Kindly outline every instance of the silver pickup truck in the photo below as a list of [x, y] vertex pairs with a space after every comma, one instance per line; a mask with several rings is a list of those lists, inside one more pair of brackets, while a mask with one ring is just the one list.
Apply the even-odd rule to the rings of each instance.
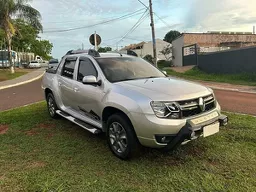
[[74, 51], [69, 51], [63, 58], [56, 70], [48, 70], [43, 77], [42, 87], [44, 91], [49, 113], [52, 118], [63, 117], [94, 134], [98, 134], [102, 132], [106, 133], [109, 147], [116, 156], [122, 159], [126, 159], [132, 156], [139, 145], [155, 148], [162, 148], [165, 150], [171, 150], [181, 144], [184, 144], [201, 136], [207, 137], [218, 132], [220, 127], [225, 125], [229, 122], [227, 116], [221, 114], [221, 109], [211, 89], [198, 84], [170, 77], [141, 58], [126, 55], [110, 53], [100, 54], [92, 50], [80, 52]]

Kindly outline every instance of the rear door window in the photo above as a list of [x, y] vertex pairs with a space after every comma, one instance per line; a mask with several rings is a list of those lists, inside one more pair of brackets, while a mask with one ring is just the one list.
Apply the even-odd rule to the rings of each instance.
[[63, 66], [62, 75], [63, 76], [68, 78], [73, 79], [74, 75], [74, 71], [76, 62], [76, 58], [67, 58]]

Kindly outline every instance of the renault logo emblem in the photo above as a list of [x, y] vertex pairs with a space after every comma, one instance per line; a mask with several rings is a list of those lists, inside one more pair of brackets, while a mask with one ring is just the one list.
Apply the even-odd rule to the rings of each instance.
[[199, 98], [199, 106], [202, 112], [203, 111], [204, 113], [205, 109], [205, 103], [203, 98]]

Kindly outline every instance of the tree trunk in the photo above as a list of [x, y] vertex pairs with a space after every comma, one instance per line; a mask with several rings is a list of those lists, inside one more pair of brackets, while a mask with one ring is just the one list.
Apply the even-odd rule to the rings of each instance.
[[10, 66], [11, 74], [14, 74], [15, 73], [14, 69], [14, 65], [12, 61], [12, 57], [11, 44], [12, 38], [11, 40], [11, 35], [7, 35], [7, 39], [8, 49], [8, 57]]

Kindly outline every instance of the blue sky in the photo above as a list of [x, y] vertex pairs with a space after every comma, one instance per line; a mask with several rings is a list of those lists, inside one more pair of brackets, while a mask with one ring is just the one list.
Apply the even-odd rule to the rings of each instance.
[[[149, 17], [134, 31], [121, 41], [121, 37], [125, 35], [138, 20], [143, 13], [124, 20], [117, 21], [106, 24], [88, 28], [67, 32], [58, 33], [53, 31], [91, 25], [107, 20], [122, 16], [143, 8], [145, 7], [136, 0], [46, 0], [34, 0], [32, 6], [39, 10], [42, 15], [42, 21], [45, 32], [41, 35], [43, 39], [48, 39], [53, 43], [54, 47], [52, 53], [53, 57], [59, 58], [63, 56], [68, 50], [81, 48], [83, 42], [85, 48], [91, 48], [88, 38], [95, 30], [102, 38], [102, 42], [101, 46], [107, 46], [116, 47], [118, 42], [119, 48], [128, 44], [151, 40], [150, 22]], [[156, 30], [156, 37], [163, 39], [165, 34], [170, 30], [174, 29], [183, 32], [203, 32], [220, 30], [229, 31], [252, 31], [252, 26], [256, 24], [256, 13], [255, 9], [256, 5], [256, 0], [190, 0], [153, 0], [154, 11], [158, 16], [164, 20], [165, 24], [155, 16]], [[147, 5], [149, 0], [140, 0]]]

